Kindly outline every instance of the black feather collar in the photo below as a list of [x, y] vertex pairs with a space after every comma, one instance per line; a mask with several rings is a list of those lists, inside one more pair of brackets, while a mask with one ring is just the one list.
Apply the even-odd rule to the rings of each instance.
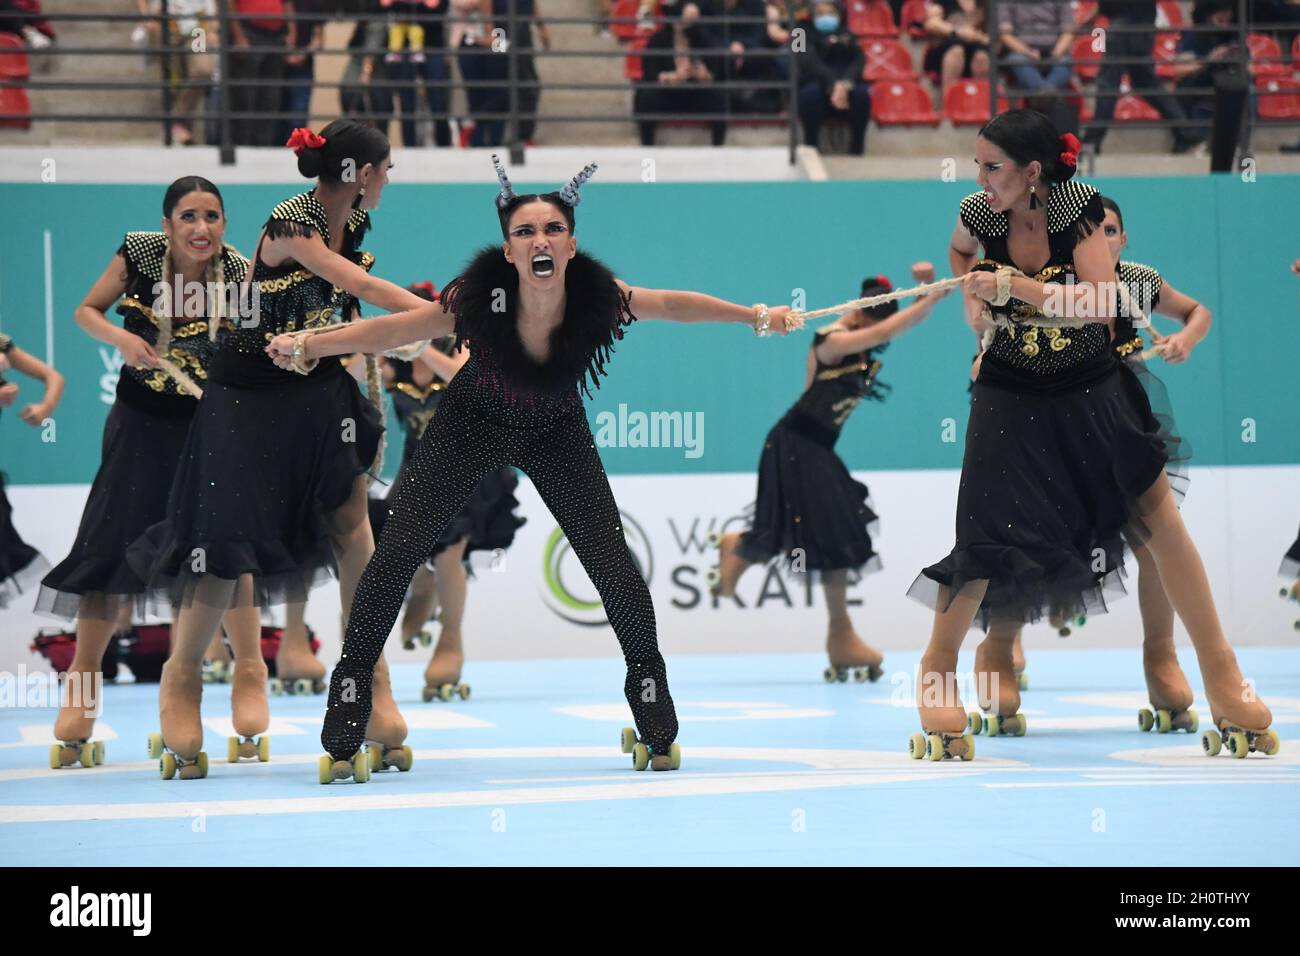
[[599, 260], [580, 251], [567, 264], [565, 276], [565, 313], [563, 321], [551, 334], [549, 361], [540, 365], [526, 353], [517, 330], [517, 309], [519, 298], [519, 276], [515, 266], [507, 261], [499, 245], [481, 249], [460, 276], [447, 285], [440, 297], [444, 310], [455, 314], [457, 342], [468, 339], [475, 354], [497, 364], [508, 384], [530, 391], [556, 392], [577, 385], [589, 396], [588, 380], [597, 387], [615, 342], [623, 337], [623, 328], [637, 319], [630, 309], [631, 295], [623, 296], [611, 271]]

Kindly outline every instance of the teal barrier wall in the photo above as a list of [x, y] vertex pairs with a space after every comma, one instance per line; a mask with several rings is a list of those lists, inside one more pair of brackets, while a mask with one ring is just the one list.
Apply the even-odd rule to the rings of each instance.
[[[930, 258], [943, 276], [958, 202], [974, 187], [968, 183], [856, 181], [766, 184], [590, 184], [579, 211], [578, 241], [632, 284], [704, 291], [740, 302], [786, 302], [801, 288], [811, 309], [855, 297], [862, 276], [883, 273], [904, 284], [911, 261]], [[1153, 365], [1168, 385], [1183, 429], [1201, 465], [1300, 464], [1300, 403], [1297, 399], [1297, 310], [1300, 282], [1287, 268], [1300, 253], [1294, 217], [1300, 206], [1300, 176], [1265, 176], [1248, 183], [1232, 176], [1093, 180], [1124, 207], [1130, 240], [1127, 257], [1155, 266], [1178, 288], [1204, 302], [1215, 312], [1215, 329], [1186, 366]], [[53, 443], [11, 413], [0, 416], [0, 464], [16, 483], [89, 482], [97, 466], [106, 402], [104, 349], [74, 326], [72, 311], [108, 262], [126, 229], [158, 229], [163, 186], [5, 185], [0, 190], [6, 221], [0, 265], [0, 328], [37, 356], [45, 354], [44, 232], [51, 232], [56, 364], [69, 380]], [[802, 390], [808, 335], [759, 341], [744, 328], [644, 323], [630, 329], [589, 409], [595, 427], [601, 413], [676, 412], [703, 415], [703, 445], [689, 448], [607, 447], [601, 452], [611, 473], [679, 473], [753, 470], [767, 430]], [[839, 448], [852, 469], [956, 468], [960, 465], [972, 344], [954, 296], [884, 354], [881, 378], [894, 387], [887, 403], [863, 405], [850, 420]], [[427, 279], [444, 286], [479, 246], [499, 240], [490, 186], [402, 185], [388, 186], [366, 246], [377, 255], [376, 273], [401, 284]], [[228, 240], [248, 255], [270, 207], [293, 192], [292, 186], [227, 186]], [[35, 399], [37, 387], [23, 381], [21, 404]], [[392, 441], [388, 472], [392, 472], [400, 444]]]

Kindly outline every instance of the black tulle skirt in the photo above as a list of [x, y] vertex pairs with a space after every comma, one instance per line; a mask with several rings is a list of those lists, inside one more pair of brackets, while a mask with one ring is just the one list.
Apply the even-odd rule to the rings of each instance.
[[42, 555], [23, 540], [12, 523], [12, 507], [5, 490], [6, 476], [0, 471], [0, 608], [5, 608], [12, 602], [20, 601], [22, 596], [33, 590], [48, 566]]
[[[514, 514], [520, 504], [514, 494], [519, 479], [513, 468], [506, 466], [489, 473], [480, 483], [463, 509], [456, 515], [436, 542], [429, 558], [434, 559], [448, 547], [463, 539], [468, 539], [464, 556], [467, 561], [474, 551], [491, 551], [508, 549], [513, 542], [516, 531], [527, 520]], [[377, 541], [387, 518], [390, 503], [401, 483], [402, 474], [400, 470], [387, 498], [371, 498], [369, 504], [372, 529]]]
[[326, 521], [367, 521], [364, 507], [346, 517], [337, 511], [350, 499], [356, 477], [370, 469], [384, 432], [380, 414], [336, 360], [324, 360], [311, 376], [283, 375], [264, 359], [223, 351], [209, 373], [209, 382], [183, 449], [165, 520], [152, 525], [129, 547], [127, 559], [134, 572], [148, 580], [152, 599], [189, 605], [203, 573], [227, 580], [253, 575], [253, 601], [261, 606], [305, 601], [309, 591], [337, 572]]
[[102, 617], [111, 612], [103, 603], [103, 595], [134, 604], [134, 617], [167, 611], [149, 600], [145, 580], [124, 561], [129, 546], [151, 525], [166, 517], [168, 498], [197, 402], [189, 398], [148, 394], [124, 372], [117, 390], [117, 397], [106, 418], [101, 447], [101, 463], [94, 477], [71, 552], [42, 579], [35, 611], [69, 621], [81, 615]]
[[1290, 578], [1300, 578], [1300, 533], [1284, 556], [1279, 570], [1280, 574]]
[[1185, 495], [1190, 448], [1177, 434], [1162, 384], [1143, 366], [1116, 363], [1104, 365], [1098, 378], [1070, 389], [1044, 393], [983, 372], [974, 387], [956, 515], [956, 546], [946, 558], [922, 571], [907, 593], [933, 608], [944, 611], [955, 594], [970, 581], [989, 581], [976, 623], [986, 629], [992, 621], [1032, 622], [1054, 615], [1104, 613], [1110, 600], [1125, 593], [1123, 559], [1125, 544], [1141, 543], [1148, 537], [1138, 500], [1164, 472], [1177, 497]]
[[849, 570], [874, 571], [881, 567], [871, 537], [878, 519], [871, 506], [867, 485], [855, 480], [834, 450], [836, 434], [792, 410], [769, 432], [759, 461], [757, 498], [751, 527], [742, 535], [739, 551], [748, 560], [761, 563], [778, 556], [797, 568], [799, 555], [803, 555], [803, 568], [809, 571]]

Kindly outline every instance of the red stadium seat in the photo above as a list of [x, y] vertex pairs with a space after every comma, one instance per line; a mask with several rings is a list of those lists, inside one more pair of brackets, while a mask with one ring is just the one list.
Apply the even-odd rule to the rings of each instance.
[[847, 24], [850, 32], [859, 37], [886, 37], [897, 38], [899, 31], [894, 22], [892, 11], [886, 0], [847, 0]]
[[15, 117], [0, 119], [0, 127], [9, 127], [27, 130], [31, 125], [31, 108], [26, 89], [18, 88], [0, 88], [0, 114], [19, 114]]
[[1252, 33], [1247, 36], [1251, 62], [1250, 69], [1252, 74], [1258, 76], [1287, 75], [1290, 71], [1282, 60], [1282, 52], [1278, 43], [1271, 35]]
[[1300, 121], [1300, 81], [1285, 76], [1257, 76], [1256, 83], [1259, 118], [1264, 119]]
[[30, 75], [30, 68], [25, 44], [22, 38], [15, 34], [9, 33], [0, 33], [0, 79], [7, 80], [20, 81], [28, 79]]
[[1157, 33], [1153, 47], [1152, 55], [1156, 62], [1155, 71], [1158, 77], [1169, 80], [1174, 74], [1174, 63], [1177, 56], [1181, 33]]
[[900, 12], [900, 25], [912, 39], [921, 41], [928, 38], [923, 26], [925, 19], [927, 0], [906, 0]]
[[1117, 123], [1128, 122], [1158, 121], [1162, 118], [1157, 110], [1141, 97], [1130, 93], [1125, 93], [1118, 98], [1115, 106], [1114, 119]]
[[871, 86], [872, 117], [878, 125], [919, 125], [938, 126], [942, 117], [934, 111], [930, 95], [919, 82], [912, 80], [881, 81]]
[[1097, 11], [1099, 5], [1095, 2], [1081, 2], [1077, 4], [1075, 11], [1075, 21], [1076, 25], [1084, 23], [1090, 19]]
[[[1163, 18], [1170, 30], [1179, 30], [1187, 24], [1180, 4], [1174, 0], [1160, 0], [1157, 5], [1159, 13], [1163, 14]], [[1159, 15], [1157, 19], [1159, 26], [1167, 25], [1159, 22]]]
[[1072, 44], [1070, 56], [1076, 61], [1074, 68], [1075, 73], [1081, 80], [1088, 81], [1095, 80], [1100, 70], [1100, 62], [1102, 54], [1093, 50], [1093, 38], [1089, 33], [1076, 38]]
[[[990, 120], [989, 98], [990, 92], [988, 79], [979, 79], [959, 80], [950, 84], [943, 94], [943, 115], [955, 125], [982, 125]], [[999, 112], [1009, 109], [1009, 104], [1005, 97], [1000, 97], [998, 106]]]
[[912, 79], [916, 74], [910, 54], [905, 46], [896, 39], [876, 38], [869, 38], [862, 41], [862, 46], [866, 61], [862, 78], [870, 84], [881, 80]]

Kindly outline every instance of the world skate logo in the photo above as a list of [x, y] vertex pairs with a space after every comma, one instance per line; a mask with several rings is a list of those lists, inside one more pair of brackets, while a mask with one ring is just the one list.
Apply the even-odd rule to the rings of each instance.
[[[608, 622], [600, 597], [587, 578], [581, 564], [561, 528], [556, 527], [546, 541], [543, 558], [543, 573], [546, 586], [543, 592], [543, 600], [551, 611], [568, 622], [587, 627], [607, 626]], [[627, 513], [619, 511], [626, 543], [639, 572], [648, 585], [651, 581], [653, 572], [653, 558], [648, 538], [643, 530]]]
[[151, 893], [81, 893], [78, 886], [74, 885], [69, 893], [58, 893], [51, 897], [50, 925], [56, 927], [131, 927], [135, 936], [148, 936], [151, 931]]

